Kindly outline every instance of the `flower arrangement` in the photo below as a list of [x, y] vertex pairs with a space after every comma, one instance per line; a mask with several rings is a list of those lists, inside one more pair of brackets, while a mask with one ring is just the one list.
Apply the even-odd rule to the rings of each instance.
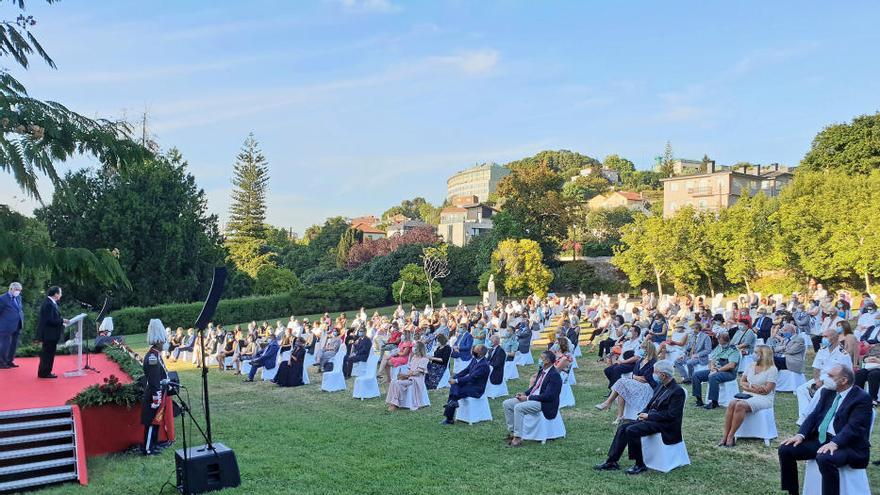
[[105, 348], [103, 352], [111, 360], [118, 364], [124, 373], [128, 374], [132, 378], [132, 382], [123, 384], [115, 374], [103, 379], [103, 383], [91, 386], [81, 391], [68, 402], [80, 406], [81, 408], [105, 405], [118, 405], [132, 408], [140, 402], [143, 391], [142, 379], [143, 377], [142, 364], [136, 359], [138, 355], [125, 346], [115, 344]]

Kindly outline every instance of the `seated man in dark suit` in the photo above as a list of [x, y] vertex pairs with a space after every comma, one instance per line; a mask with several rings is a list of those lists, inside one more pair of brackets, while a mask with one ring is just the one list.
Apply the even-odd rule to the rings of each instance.
[[273, 369], [276, 364], [277, 355], [279, 351], [280, 347], [278, 343], [276, 334], [270, 331], [269, 336], [269, 341], [266, 347], [261, 351], [250, 361], [251, 367], [247, 379], [243, 380], [246, 382], [252, 382], [257, 371], [260, 367], [264, 367], [266, 369]]
[[548, 420], [554, 419], [558, 413], [562, 380], [555, 366], [556, 356], [552, 351], [546, 350], [541, 353], [542, 370], [531, 380], [529, 389], [513, 398], [505, 400], [503, 404], [508, 431], [508, 444], [512, 447], [519, 447], [522, 443], [522, 427], [525, 415], [541, 413]]
[[651, 399], [636, 421], [623, 423], [618, 427], [605, 462], [593, 467], [597, 470], [619, 470], [618, 462], [624, 450], [628, 448], [629, 456], [636, 463], [625, 472], [634, 475], [644, 473], [647, 469], [643, 461], [641, 438], [660, 432], [664, 444], [671, 445], [682, 441], [681, 430], [683, 411], [686, 393], [673, 378], [673, 365], [667, 361], [659, 361], [654, 366], [654, 380], [659, 383]]
[[445, 420], [440, 424], [453, 425], [455, 411], [459, 405], [458, 400], [465, 398], [479, 398], [484, 394], [489, 375], [489, 365], [485, 359], [486, 347], [482, 345], [475, 345], [472, 350], [473, 358], [465, 369], [457, 373], [449, 380], [450, 386], [448, 401], [444, 409]]
[[814, 459], [822, 476], [822, 495], [837, 495], [839, 491], [839, 468], [848, 466], [857, 469], [866, 469], [869, 459], [869, 430], [872, 418], [872, 404], [870, 396], [863, 390], [853, 386], [854, 374], [850, 368], [837, 365], [830, 370], [823, 386], [820, 399], [815, 408], [804, 421], [796, 435], [781, 442], [778, 452], [781, 474], [781, 489], [793, 495], [799, 494], [797, 461]]
[[362, 326], [358, 328], [356, 335], [356, 339], [353, 345], [353, 350], [351, 354], [345, 356], [345, 363], [343, 367], [344, 376], [347, 378], [351, 376], [353, 365], [360, 362], [366, 362], [369, 356], [372, 344], [372, 342], [366, 335], [365, 327]]
[[504, 369], [506, 358], [506, 354], [500, 344], [500, 339], [498, 334], [494, 334], [490, 339], [493, 345], [492, 351], [488, 360], [491, 367], [489, 381], [494, 385], [499, 385], [503, 382], [504, 376]]

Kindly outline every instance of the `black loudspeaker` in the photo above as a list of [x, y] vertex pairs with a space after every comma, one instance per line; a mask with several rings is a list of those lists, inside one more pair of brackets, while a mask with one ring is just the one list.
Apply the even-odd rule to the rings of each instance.
[[187, 449], [185, 458], [183, 449], [176, 450], [177, 489], [184, 494], [196, 494], [233, 487], [240, 486], [240, 474], [235, 455], [233, 450], [220, 443], [213, 443], [215, 451], [209, 450], [206, 445], [191, 448]]

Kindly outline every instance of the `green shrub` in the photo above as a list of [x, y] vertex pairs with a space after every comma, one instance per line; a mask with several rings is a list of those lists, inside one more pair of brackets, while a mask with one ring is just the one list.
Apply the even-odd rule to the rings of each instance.
[[[288, 293], [223, 300], [219, 302], [213, 321], [222, 324], [230, 324], [258, 320], [285, 315], [297, 315], [357, 309], [361, 307], [372, 307], [381, 306], [387, 297], [385, 289], [373, 286], [360, 281], [345, 280], [337, 283], [325, 283], [299, 287]], [[171, 328], [192, 326], [201, 311], [202, 303], [170, 304], [144, 308], [140, 307], [125, 308], [112, 313], [116, 335], [142, 333], [146, 331], [149, 320], [155, 318], [161, 319], [164, 325]]]
[[781, 294], [788, 295], [794, 292], [799, 292], [804, 293], [805, 285], [802, 280], [786, 272], [774, 272], [776, 273], [767, 274], [753, 281], [750, 285], [751, 289], [755, 292], [759, 292], [763, 295], [776, 294]]

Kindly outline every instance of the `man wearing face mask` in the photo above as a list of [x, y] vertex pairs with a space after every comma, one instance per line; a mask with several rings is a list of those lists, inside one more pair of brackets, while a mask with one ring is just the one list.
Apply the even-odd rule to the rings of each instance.
[[774, 363], [778, 370], [788, 370], [798, 374], [802, 373], [803, 369], [806, 345], [802, 335], [794, 334], [792, 330], [793, 325], [783, 325], [777, 336], [778, 342], [774, 347]]
[[758, 311], [758, 315], [752, 327], [758, 338], [764, 339], [765, 341], [770, 337], [770, 333], [773, 323], [771, 319], [767, 315], [767, 310], [761, 307]]
[[658, 385], [652, 397], [635, 422], [624, 422], [617, 429], [605, 462], [593, 467], [597, 470], [604, 471], [621, 469], [618, 462], [623, 453], [624, 449], [628, 450], [629, 458], [635, 461], [634, 465], [626, 470], [626, 474], [637, 475], [649, 470], [644, 463], [641, 442], [642, 438], [660, 432], [664, 444], [673, 445], [682, 441], [681, 429], [686, 392], [673, 380], [673, 365], [667, 361], [658, 361], [654, 366], [653, 379]]
[[816, 393], [821, 387], [830, 370], [839, 365], [852, 369], [852, 360], [850, 356], [844, 349], [837, 329], [833, 327], [824, 330], [819, 350], [816, 354], [813, 363], [813, 379], [799, 386], [795, 392], [798, 400], [799, 418], [796, 424], [801, 425], [816, 406], [820, 398], [820, 394]]
[[548, 420], [554, 419], [558, 413], [562, 380], [554, 365], [556, 360], [555, 354], [548, 350], [541, 353], [542, 368], [530, 383], [530, 387], [523, 393], [519, 393], [514, 397], [503, 402], [503, 406], [508, 432], [508, 444], [512, 447], [518, 447], [522, 445], [522, 427], [525, 415], [542, 414]]
[[[718, 336], [718, 346], [709, 354], [709, 369], [697, 371], [692, 375], [692, 387], [697, 407], [704, 407], [709, 410], [719, 407], [718, 402], [721, 383], [729, 382], [736, 379], [736, 372], [741, 356], [740, 350], [731, 344], [729, 336], [723, 333]], [[709, 381], [708, 404], [704, 404], [702, 398], [702, 383]]]
[[366, 362], [369, 356], [372, 344], [372, 342], [366, 335], [366, 329], [361, 325], [357, 330], [355, 340], [352, 348], [352, 352], [345, 357], [345, 363], [343, 369], [345, 378], [351, 377], [353, 367], [355, 363]]
[[23, 327], [24, 319], [24, 314], [21, 296], [22, 286], [19, 282], [13, 282], [9, 287], [7, 292], [0, 297], [0, 369], [5, 369], [19, 367], [13, 362], [17, 348], [20, 332]]
[[869, 432], [872, 416], [871, 400], [867, 393], [858, 387], [853, 387], [854, 376], [852, 370], [844, 366], [836, 365], [829, 369], [823, 381], [823, 386], [816, 407], [805, 419], [796, 435], [781, 442], [778, 452], [781, 474], [781, 489], [792, 495], [799, 494], [797, 461], [814, 459], [822, 476], [822, 494], [827, 495], [838, 495], [840, 488], [839, 467], [866, 469], [869, 459]]
[[471, 360], [464, 370], [457, 373], [449, 380], [450, 388], [447, 402], [444, 408], [445, 420], [440, 423], [448, 426], [454, 424], [455, 411], [459, 405], [458, 400], [465, 398], [478, 398], [483, 395], [490, 373], [489, 364], [485, 358], [486, 346], [478, 345], [473, 347]]

